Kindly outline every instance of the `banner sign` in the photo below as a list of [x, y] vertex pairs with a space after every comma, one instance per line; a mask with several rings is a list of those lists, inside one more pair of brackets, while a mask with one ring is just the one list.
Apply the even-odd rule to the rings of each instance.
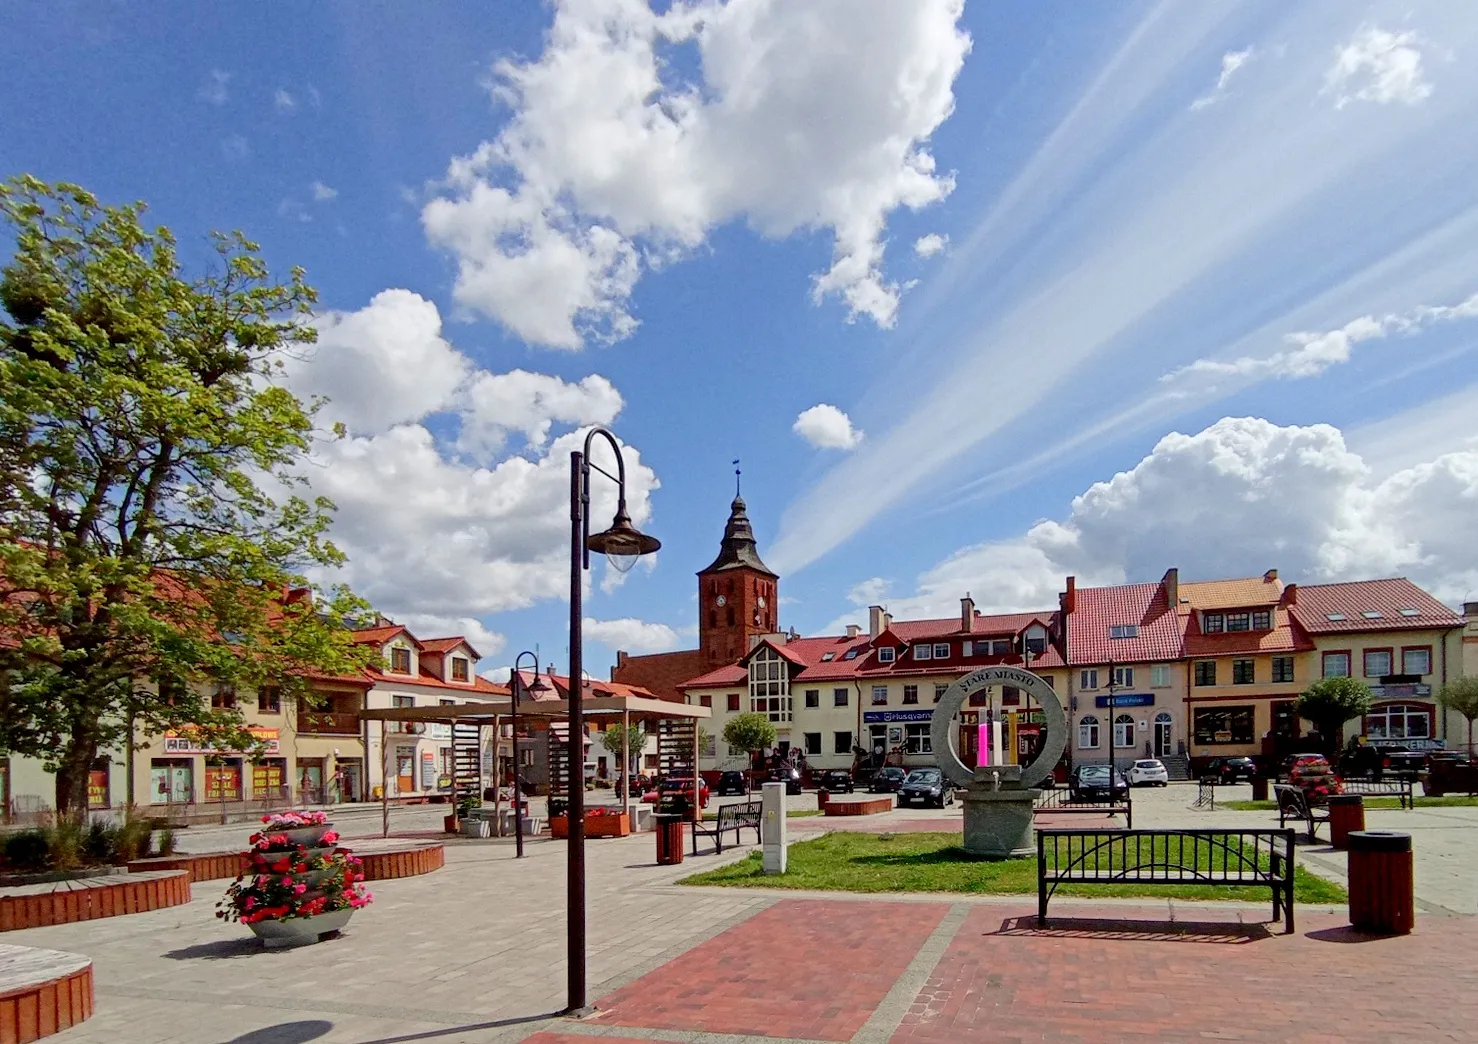
[[868, 711], [863, 714], [863, 723], [909, 723], [928, 722], [932, 720], [933, 710], [905, 711], [889, 711]]
[[[206, 754], [243, 753], [238, 750], [227, 750], [219, 749], [202, 742], [197, 733], [182, 731], [165, 731], [163, 738], [165, 752], [169, 754]], [[270, 754], [279, 754], [279, 732], [278, 728], [258, 727], [249, 727], [246, 731], [265, 746], [261, 753]]]

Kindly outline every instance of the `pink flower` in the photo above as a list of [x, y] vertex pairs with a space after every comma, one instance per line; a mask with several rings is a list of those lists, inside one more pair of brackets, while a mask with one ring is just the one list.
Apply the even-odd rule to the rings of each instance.
[[291, 889], [295, 895], [303, 895], [307, 890], [307, 886], [304, 884], [297, 884]]
[[255, 898], [251, 896], [247, 896], [243, 905], [246, 910], [251, 910], [258, 904]]

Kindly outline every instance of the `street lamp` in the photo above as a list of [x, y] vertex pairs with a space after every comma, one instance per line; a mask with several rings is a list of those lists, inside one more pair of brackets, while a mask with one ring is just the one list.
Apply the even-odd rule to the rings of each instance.
[[537, 652], [523, 651], [516, 657], [511, 680], [511, 700], [513, 768], [513, 792], [516, 850], [516, 858], [522, 858], [524, 854], [521, 789], [519, 752], [518, 748], [519, 734], [519, 706], [523, 688], [520, 666], [524, 657], [533, 658], [534, 689], [539, 687], [539, 660]]
[[[567, 935], [568, 999], [566, 1015], [582, 1015], [588, 1011], [586, 996], [586, 933], [584, 831], [584, 748], [582, 636], [583, 571], [588, 570], [590, 552], [605, 553], [611, 566], [623, 574], [631, 568], [639, 556], [656, 552], [661, 546], [658, 540], [635, 529], [627, 510], [625, 466], [619, 443], [608, 429], [595, 425], [586, 436], [583, 451], [571, 452], [571, 566], [569, 677], [569, 729], [570, 791], [568, 796], [567, 893]], [[618, 488], [618, 506], [610, 527], [596, 534], [589, 533], [590, 483], [592, 469], [614, 481]], [[590, 449], [597, 434], [610, 443], [618, 468], [614, 476], [590, 461]]]

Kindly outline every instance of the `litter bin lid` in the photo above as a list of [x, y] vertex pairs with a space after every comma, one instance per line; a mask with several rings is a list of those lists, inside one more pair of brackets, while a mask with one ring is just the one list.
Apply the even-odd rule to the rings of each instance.
[[1363, 805], [1363, 795], [1353, 795], [1341, 794], [1339, 795], [1331, 795], [1326, 800], [1329, 805]]
[[1389, 831], [1351, 831], [1348, 835], [1349, 851], [1380, 852], [1411, 852], [1411, 834]]

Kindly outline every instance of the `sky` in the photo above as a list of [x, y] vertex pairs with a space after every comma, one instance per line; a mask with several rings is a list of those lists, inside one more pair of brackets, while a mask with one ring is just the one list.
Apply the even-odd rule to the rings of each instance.
[[[350, 1], [280, 6], [17, 1], [0, 7], [0, 172], [80, 183], [111, 203], [140, 200], [179, 237], [186, 260], [203, 264], [209, 229], [243, 229], [278, 273], [300, 265], [320, 294], [317, 349], [281, 378], [349, 435], [321, 440], [304, 472], [338, 506], [333, 537], [351, 561], [335, 576], [420, 635], [468, 634], [492, 677], [525, 648], [560, 666], [568, 650], [569, 458], [591, 424], [608, 425], [622, 442], [632, 517], [664, 545], [623, 578], [594, 561], [585, 602], [586, 669], [604, 678], [618, 648], [649, 653], [696, 644], [696, 573], [716, 554], [738, 467], [763, 558], [781, 575], [780, 625], [811, 635], [836, 630], [879, 602], [899, 617], [953, 614], [967, 592], [983, 610], [1052, 608], [1068, 574], [1085, 584], [1257, 575], [1270, 568], [1303, 584], [1406, 574], [1451, 604], [1478, 597], [1478, 67], [1478, 6], [1441, 2], [1076, 3], [1071, 0], [691, 0], [412, 5]], [[596, 528], [614, 513], [614, 485], [594, 477]]]

